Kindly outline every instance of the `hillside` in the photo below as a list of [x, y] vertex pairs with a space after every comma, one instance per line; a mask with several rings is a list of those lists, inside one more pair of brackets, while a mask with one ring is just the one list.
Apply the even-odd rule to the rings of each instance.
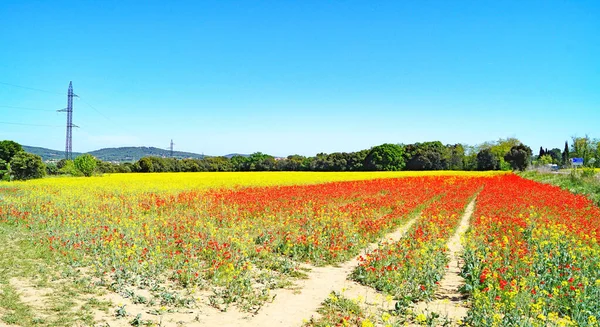
[[[153, 147], [120, 147], [118, 148], [106, 148], [89, 152], [90, 154], [103, 161], [130, 162], [136, 161], [145, 156], [150, 156], [169, 157], [171, 151]], [[26, 152], [32, 153], [41, 156], [44, 161], [55, 160], [59, 160], [64, 158], [64, 151], [54, 150], [40, 147], [26, 146], [22, 146]], [[173, 153], [173, 157], [180, 159], [185, 158], [195, 158], [200, 159], [204, 158], [205, 155], [187, 152], [175, 151]], [[74, 158], [82, 153], [73, 152]]]
[[[106, 148], [89, 152], [92, 155], [104, 161], [116, 161], [127, 162], [136, 161], [143, 157], [147, 156], [170, 157], [170, 151], [154, 147], [120, 147], [118, 148]], [[200, 154], [185, 152], [173, 151], [173, 157], [178, 159], [191, 158], [200, 159], [204, 158], [204, 155]]]
[[[30, 146], [22, 145], [23, 148], [26, 152], [34, 154], [41, 156], [44, 161], [55, 160], [59, 160], [64, 158], [65, 156], [65, 152], [63, 151], [55, 150], [39, 147]], [[80, 155], [81, 153], [72, 152], [74, 157]]]

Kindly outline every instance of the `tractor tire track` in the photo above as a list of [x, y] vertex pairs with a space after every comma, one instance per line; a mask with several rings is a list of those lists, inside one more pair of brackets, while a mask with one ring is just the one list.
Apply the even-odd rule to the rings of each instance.
[[[359, 263], [360, 254], [354, 258], [345, 262], [339, 267], [328, 266], [326, 267], [314, 267], [308, 274], [308, 279], [299, 282], [300, 292], [296, 293], [290, 290], [279, 290], [275, 292], [276, 296], [274, 302], [266, 304], [257, 315], [247, 321], [247, 324], [241, 324], [237, 320], [237, 326], [299, 326], [304, 319], [315, 315], [323, 300], [327, 298], [332, 291], [338, 291], [354, 283], [347, 279], [351, 272]], [[406, 223], [400, 228], [395, 231], [384, 236], [380, 241], [398, 241], [412, 226], [418, 218], [417, 216]], [[366, 253], [378, 248], [380, 242], [369, 244], [361, 253]]]
[[469, 229], [469, 223], [474, 211], [475, 203], [475, 198], [468, 205], [466, 209], [455, 233], [447, 244], [449, 251], [450, 262], [444, 276], [440, 282], [438, 289], [434, 295], [435, 300], [428, 302], [420, 302], [415, 305], [415, 311], [419, 313], [434, 312], [447, 319], [454, 325], [458, 325], [467, 315], [468, 308], [467, 306], [466, 295], [462, 294], [459, 290], [465, 283], [464, 279], [460, 276], [462, 260], [459, 256], [463, 250], [461, 242], [461, 236]]

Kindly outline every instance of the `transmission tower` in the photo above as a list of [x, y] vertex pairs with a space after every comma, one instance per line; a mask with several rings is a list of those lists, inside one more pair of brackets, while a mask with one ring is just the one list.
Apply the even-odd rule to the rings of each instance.
[[170, 147], [170, 157], [173, 158], [173, 152], [174, 144], [172, 139], [171, 138]]
[[65, 153], [65, 158], [68, 160], [72, 160], [72, 128], [77, 126], [72, 123], [73, 105], [73, 97], [78, 97], [73, 92], [72, 82], [70, 80], [68, 91], [68, 95], [67, 108], [59, 110], [57, 112], [67, 112], [66, 138]]

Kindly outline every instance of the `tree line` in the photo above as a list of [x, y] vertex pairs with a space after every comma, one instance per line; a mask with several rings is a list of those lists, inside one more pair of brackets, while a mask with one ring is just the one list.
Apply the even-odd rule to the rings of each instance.
[[64, 160], [60, 170], [54, 164], [46, 165], [40, 156], [26, 152], [21, 145], [13, 141], [8, 140], [4, 140], [0, 142], [0, 180], [6, 181], [17, 180], [25, 180], [42, 178], [48, 174], [53, 175], [61, 174], [75, 176], [91, 176], [96, 170], [97, 159], [89, 154], [84, 154], [79, 156], [74, 160]]
[[291, 155], [284, 158], [278, 158], [259, 152], [246, 156], [237, 155], [230, 158], [217, 156], [200, 159], [180, 159], [148, 156], [131, 163], [114, 163], [102, 161], [89, 154], [80, 155], [74, 160], [62, 160], [56, 163], [44, 164], [39, 156], [26, 153], [18, 143], [11, 141], [0, 141], [0, 180], [22, 180], [42, 177], [48, 175], [90, 176], [94, 174], [120, 173], [187, 172], [277, 171], [358, 171], [443, 170], [524, 170], [531, 165], [557, 164], [563, 166], [568, 166], [571, 158], [578, 157], [584, 158], [585, 165], [600, 167], [600, 141], [591, 139], [587, 136], [582, 138], [573, 137], [571, 145], [566, 141], [564, 151], [557, 148], [549, 150], [542, 147], [537, 155], [533, 155], [531, 148], [515, 138], [501, 139], [472, 146], [460, 144], [444, 144], [440, 141], [420, 142], [409, 144], [383, 144], [355, 152], [320, 153], [314, 156]]
[[600, 139], [593, 139], [586, 135], [583, 137], [572, 137], [570, 146], [568, 141], [565, 141], [564, 147], [563, 149], [555, 148], [548, 150], [548, 148], [540, 147], [538, 154], [534, 159], [532, 163], [535, 165], [542, 165], [555, 164], [561, 166], [569, 166], [571, 158], [582, 158], [585, 167], [591, 167], [600, 168]]
[[[474, 146], [467, 146], [460, 144], [444, 144], [439, 141], [423, 142], [408, 144], [384, 144], [354, 152], [320, 153], [314, 156], [291, 155], [282, 159], [259, 152], [246, 156], [237, 155], [230, 158], [224, 157], [207, 157], [203, 159], [180, 159], [151, 156], [144, 157], [133, 163], [110, 163], [97, 160], [95, 169], [99, 173], [114, 173], [189, 172], [273, 171], [389, 171], [412, 170], [510, 170], [514, 169], [523, 170], [530, 163], [532, 153], [530, 148], [514, 138], [509, 138]], [[63, 160], [53, 168], [51, 174], [60, 173], [68, 163]]]

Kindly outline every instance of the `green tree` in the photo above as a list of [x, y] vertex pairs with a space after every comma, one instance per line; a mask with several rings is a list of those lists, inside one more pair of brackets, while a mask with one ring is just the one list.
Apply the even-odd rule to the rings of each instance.
[[275, 169], [276, 163], [274, 157], [260, 152], [255, 152], [249, 156], [245, 162], [247, 170], [252, 171], [270, 171]]
[[136, 164], [136, 165], [138, 168], [137, 170], [140, 172], [154, 172], [154, 167], [152, 159], [149, 157], [142, 157]]
[[95, 157], [89, 154], [85, 154], [78, 156], [74, 161], [75, 166], [84, 176], [88, 177], [92, 176], [97, 164], [96, 159]]
[[50, 163], [46, 164], [46, 175], [57, 175], [59, 174], [59, 170], [56, 164], [54, 163]]
[[522, 144], [512, 147], [504, 156], [504, 160], [510, 164], [513, 170], [517, 170], [524, 171], [529, 164], [531, 158], [532, 152], [531, 148]]
[[447, 145], [447, 147], [450, 151], [450, 156], [448, 162], [448, 169], [453, 170], [463, 170], [464, 166], [465, 150], [463, 145], [461, 144], [456, 144], [454, 145]]
[[0, 141], [0, 159], [7, 163], [11, 161], [11, 160], [16, 154], [24, 151], [21, 145], [13, 141], [7, 140], [2, 140], [4, 141]]
[[239, 155], [234, 155], [236, 156], [231, 157], [230, 161], [235, 171], [246, 171], [250, 170], [250, 161], [248, 157], [243, 156]]
[[561, 164], [562, 162], [562, 155], [561, 150], [557, 148], [554, 148], [547, 152], [546, 153], [546, 154], [551, 156], [552, 158], [552, 163], [557, 164]]
[[387, 143], [371, 148], [371, 149], [365, 158], [364, 167], [366, 170], [387, 171], [397, 171], [403, 169], [405, 165], [404, 152], [404, 147], [400, 145]]
[[600, 140], [596, 140], [596, 144], [595, 159], [595, 166], [596, 168], [600, 168]]
[[11, 170], [15, 180], [26, 180], [30, 179], [41, 178], [45, 176], [46, 171], [45, 166], [40, 156], [24, 152], [19, 152], [13, 156], [10, 162]]
[[452, 152], [449, 146], [444, 146], [440, 141], [435, 141], [431, 142], [426, 142], [410, 144], [406, 145], [404, 148], [406, 160], [406, 170], [443, 170], [447, 169], [452, 156]]
[[510, 164], [504, 160], [504, 156], [509, 152], [512, 147], [523, 143], [516, 138], [508, 138], [504, 139], [500, 138], [498, 141], [486, 142], [480, 145], [479, 146], [479, 152], [484, 149], [489, 149], [494, 156], [498, 163], [498, 169], [505, 170], [509, 170], [512, 168]]
[[62, 161], [62, 160], [59, 162], [60, 166], [58, 164], [57, 167], [61, 167], [59, 169], [59, 174], [63, 175], [78, 176], [82, 176], [82, 173], [78, 170], [76, 168], [73, 160], [66, 160]]
[[0, 180], [9, 181], [10, 181], [11, 177], [11, 172], [10, 163], [6, 162], [2, 159], [0, 159]]
[[480, 170], [497, 170], [500, 168], [499, 161], [492, 151], [488, 148], [481, 150], [477, 155], [477, 169]]
[[584, 162], [584, 165], [588, 166], [590, 164], [590, 160], [594, 157], [596, 151], [594, 142], [586, 135], [585, 137], [572, 137], [572, 153], [573, 157], [583, 158]]
[[564, 149], [562, 153], [562, 163], [563, 165], [567, 165], [569, 162], [569, 148], [568, 143], [569, 142], [565, 141], [565, 145]]
[[544, 155], [538, 158], [538, 164], [541, 165], [547, 165], [552, 163], [553, 161], [552, 157], [549, 155]]

